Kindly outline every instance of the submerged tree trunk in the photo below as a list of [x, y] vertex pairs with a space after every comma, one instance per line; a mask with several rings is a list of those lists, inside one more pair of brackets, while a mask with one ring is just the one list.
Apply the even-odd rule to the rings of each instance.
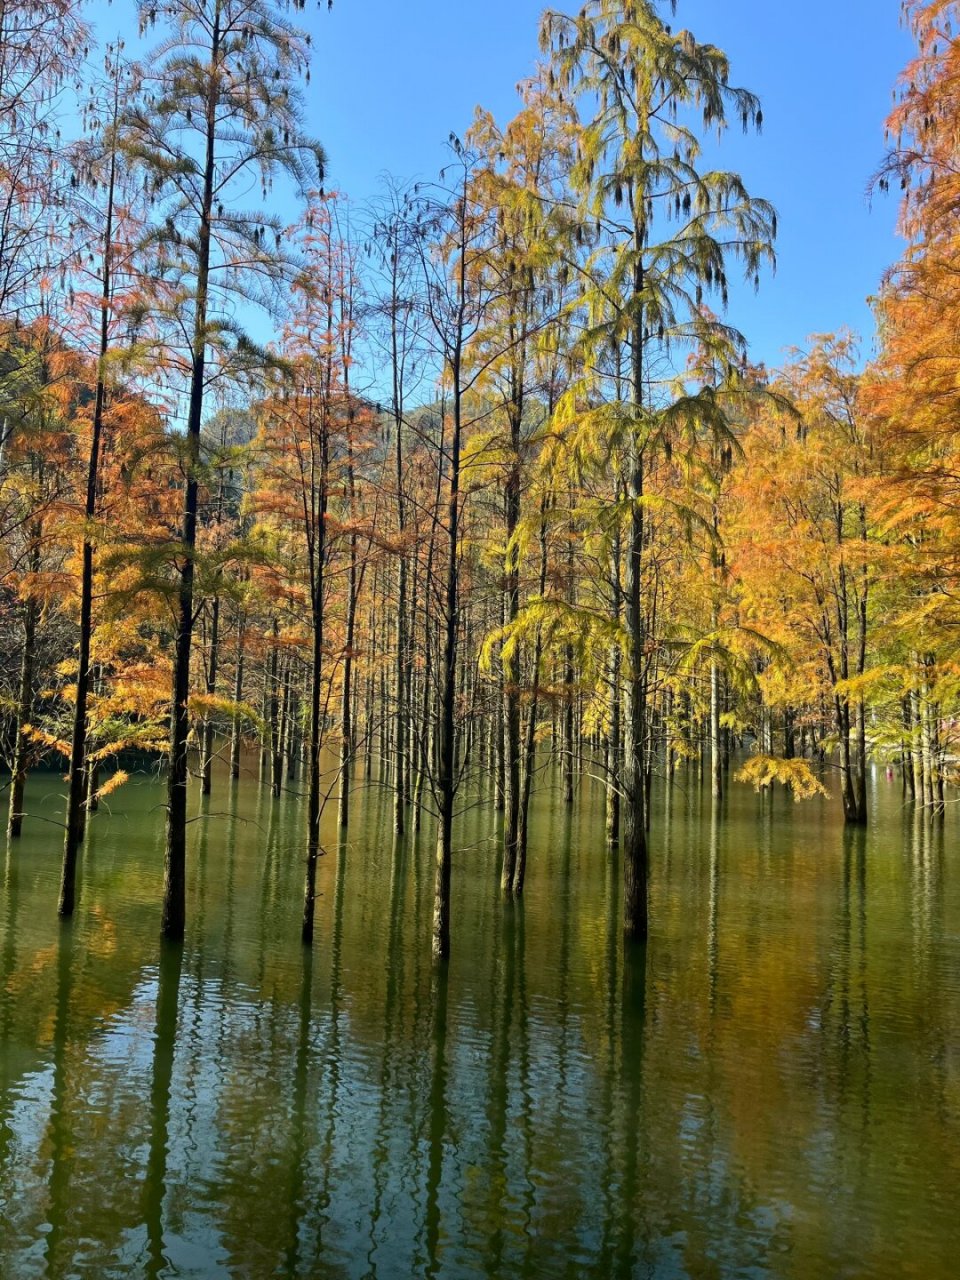
[[239, 780], [242, 739], [241, 716], [238, 708], [243, 698], [245, 653], [245, 619], [240, 614], [237, 621], [237, 634], [234, 687], [233, 694], [235, 706], [232, 721], [230, 760], [230, 776], [233, 781]]
[[[396, 773], [393, 809], [393, 828], [396, 835], [403, 835], [405, 827], [405, 810], [409, 795], [412, 760], [409, 751], [409, 737], [408, 707], [410, 696], [407, 602], [408, 565], [405, 551], [401, 548], [397, 569], [397, 628], [394, 681], [395, 685], [396, 759]], [[403, 517], [399, 517], [400, 533], [402, 539], [404, 524]]]
[[[197, 273], [189, 403], [185, 449], [185, 483], [180, 535], [179, 591], [174, 640], [174, 656], [170, 720], [167, 827], [164, 865], [162, 935], [171, 941], [182, 938], [185, 930], [186, 894], [186, 846], [190, 667], [194, 620], [194, 586], [199, 484], [199, 449], [205, 382], [207, 320], [215, 163], [215, 144], [220, 87], [219, 74], [210, 75], [206, 107], [206, 142], [197, 244]], [[217, 8], [211, 38], [211, 66], [218, 67], [221, 61], [219, 13]]]
[[[206, 692], [209, 698], [215, 697], [217, 686], [219, 655], [220, 599], [218, 595], [213, 598], [211, 609], [211, 623], [208, 662], [206, 677]], [[211, 795], [214, 734], [214, 724], [209, 709], [204, 718], [201, 749], [201, 793], [205, 796]]]
[[[614, 644], [611, 649], [608, 665], [609, 680], [608, 709], [609, 722], [606, 747], [605, 812], [605, 832], [607, 845], [611, 847], [619, 843], [621, 831], [622, 713], [621, 671], [622, 665], [622, 653], [619, 644]], [[621, 568], [622, 552], [620, 531], [615, 529], [610, 564], [611, 613], [614, 620], [619, 623], [622, 613], [622, 579]], [[622, 495], [618, 484], [614, 500], [619, 501]]]
[[436, 775], [439, 813], [438, 820], [432, 951], [436, 961], [447, 960], [450, 952], [450, 906], [453, 820], [456, 758], [455, 713], [457, 690], [456, 670], [458, 645], [460, 472], [461, 426], [460, 360], [459, 349], [453, 360], [453, 415], [447, 525], [447, 568], [442, 625], [441, 680], [439, 706], [439, 726]]
[[[645, 752], [646, 742], [645, 621], [642, 596], [642, 576], [644, 541], [644, 460], [639, 424], [631, 432], [627, 460], [627, 497], [631, 501], [625, 553], [624, 618], [627, 641], [627, 660], [625, 676], [625, 708], [623, 782], [625, 806], [623, 825], [624, 904], [624, 932], [632, 939], [645, 940], [648, 930], [648, 867]], [[639, 318], [634, 324], [632, 338], [632, 400], [635, 413], [641, 411], [643, 402], [643, 321]], [[634, 298], [642, 298], [644, 278], [642, 265], [635, 268]], [[637, 232], [638, 250], [642, 245], [642, 236]]]
[[721, 801], [723, 793], [723, 766], [720, 715], [721, 707], [720, 666], [715, 658], [711, 660], [710, 673], [710, 749], [711, 795], [714, 801]]
[[[11, 773], [10, 792], [7, 832], [9, 838], [20, 838], [22, 831], [23, 808], [29, 753], [28, 743], [24, 730], [30, 722], [32, 707], [37, 624], [39, 610], [35, 599], [29, 598], [25, 604], [23, 644], [18, 688], [16, 732]], [[39, 549], [35, 554], [39, 565]]]
[[88, 751], [87, 761], [84, 771], [85, 779], [86, 801], [83, 811], [84, 817], [84, 826], [89, 819], [89, 815], [96, 813], [100, 805], [98, 796], [100, 765], [98, 760], [89, 760], [89, 748]]
[[321, 780], [320, 762], [322, 715], [321, 684], [323, 649], [323, 599], [322, 586], [318, 586], [313, 593], [313, 635], [311, 675], [310, 732], [308, 767], [308, 839], [301, 938], [302, 943], [307, 946], [312, 945], [314, 934], [317, 862], [320, 854]]
[[[539, 708], [539, 688], [541, 676], [543, 643], [541, 630], [538, 626], [535, 638], [531, 675], [531, 693], [523, 755], [523, 767], [518, 811], [517, 854], [512, 889], [515, 896], [521, 896], [524, 887], [527, 863], [529, 828], [529, 808], [536, 757], [536, 736]], [[539, 593], [542, 599], [546, 588], [547, 556], [546, 527], [542, 520], [540, 532], [540, 552]]]
[[326, 520], [328, 497], [328, 440], [326, 419], [322, 415], [318, 441], [314, 442], [311, 400], [311, 436], [312, 468], [318, 472], [316, 485], [311, 473], [311, 485], [315, 490], [309, 502], [311, 518], [307, 525], [312, 634], [310, 714], [309, 720], [307, 846], [301, 938], [303, 945], [312, 945], [314, 935], [317, 864], [320, 854], [320, 823], [322, 808], [321, 783], [321, 750], [323, 719], [321, 688], [323, 661], [325, 592]]
[[[338, 823], [341, 829], [346, 829], [349, 823], [349, 813], [352, 766], [355, 747], [352, 717], [353, 679], [353, 651], [355, 642], [358, 589], [357, 535], [354, 528], [350, 534], [350, 554], [346, 616], [345, 647], [342, 682], [338, 814]], [[352, 436], [347, 470], [347, 480], [351, 515], [354, 519], [355, 496]], [[402, 790], [402, 775], [401, 752], [397, 743], [398, 790]]]
[[443, 467], [437, 466], [437, 483], [433, 501], [433, 516], [429, 536], [422, 594], [424, 598], [423, 651], [423, 678], [417, 753], [417, 771], [412, 802], [414, 831], [420, 831], [421, 822], [423, 789], [428, 775], [433, 767], [431, 737], [433, 721], [431, 714], [431, 704], [434, 687], [434, 650], [433, 635], [434, 623], [429, 606], [437, 543], [443, 474]]
[[[521, 798], [520, 709], [518, 646], [515, 641], [507, 646], [502, 663], [504, 731], [504, 795], [505, 815], [503, 835], [501, 886], [504, 892], [516, 892], [516, 882]], [[520, 388], [515, 386], [510, 423], [510, 464], [507, 476], [505, 497], [506, 567], [505, 596], [506, 626], [514, 625], [519, 614], [520, 594], [519, 564], [516, 553], [510, 544], [520, 519], [521, 497], [520, 461], [522, 401]], [[522, 376], [515, 373], [514, 378], [522, 387]]]
[[866, 719], [864, 701], [859, 699], [856, 706], [855, 769], [856, 782], [855, 787], [855, 797], [857, 808], [858, 822], [862, 825], [867, 823], [867, 785], [866, 776], [867, 772], [866, 751]]
[[574, 749], [574, 700], [573, 696], [574, 678], [573, 650], [571, 646], [566, 646], [564, 652], [564, 670], [563, 674], [564, 694], [562, 729], [561, 771], [563, 802], [570, 806], [574, 799], [575, 766]]
[[866, 821], [865, 784], [861, 776], [865, 766], [860, 757], [861, 738], [858, 732], [855, 739], [849, 702], [835, 696], [834, 705], [839, 752], [841, 796], [845, 822], [852, 825], [862, 824]]
[[[81, 552], [81, 577], [77, 675], [70, 757], [65, 838], [58, 909], [60, 917], [70, 917], [75, 907], [76, 862], [85, 831], [86, 804], [84, 763], [88, 736], [87, 709], [91, 667], [91, 656], [94, 555], [91, 524], [95, 519], [106, 392], [106, 359], [109, 348], [109, 325], [112, 285], [114, 204], [117, 173], [117, 153], [114, 139], [109, 168], [103, 244], [100, 305], [101, 309], [97, 378], [87, 468], [84, 516], [86, 521]], [[113, 121], [115, 129], [120, 107], [118, 75], [114, 88]]]
[[342, 684], [340, 751], [338, 821], [342, 830], [349, 825], [349, 802], [352, 774], [352, 764], [355, 747], [352, 708], [353, 689], [352, 685], [353, 669], [352, 650], [355, 640], [356, 604], [356, 551], [354, 547], [351, 553], [350, 583], [347, 609], [346, 646], [347, 652], [344, 660]]
[[282, 786], [282, 758], [280, 742], [281, 729], [280, 718], [281, 700], [280, 696], [281, 678], [279, 660], [279, 621], [274, 617], [272, 627], [273, 638], [269, 669], [269, 727], [268, 767], [270, 775], [272, 795], [276, 798], [280, 797]]

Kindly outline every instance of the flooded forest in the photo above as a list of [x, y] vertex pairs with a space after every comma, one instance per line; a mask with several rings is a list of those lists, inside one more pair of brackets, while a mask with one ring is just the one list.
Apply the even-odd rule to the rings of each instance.
[[771, 280], [781, 218], [751, 173], [724, 167], [731, 133], [762, 176], [763, 107], [719, 49], [684, 26], [684, 1], [594, 0], [532, 28], [512, 116], [458, 120], [427, 179], [382, 177], [374, 199], [339, 191], [309, 91], [311, 61], [338, 19], [299, 0], [170, 0], [107, 8], [74, 0], [0, 0], [0, 753], [6, 833], [0, 860], [0, 1277], [696, 1277], [953, 1276], [960, 1242], [960, 876], [954, 877], [960, 724], [960, 395], [957, 375], [960, 9], [952, 0], [907, 0], [913, 56], [894, 88], [885, 156], [856, 158], [872, 204], [897, 218], [903, 253], [874, 284], [875, 333], [817, 332], [770, 368], [736, 324], [738, 298]]

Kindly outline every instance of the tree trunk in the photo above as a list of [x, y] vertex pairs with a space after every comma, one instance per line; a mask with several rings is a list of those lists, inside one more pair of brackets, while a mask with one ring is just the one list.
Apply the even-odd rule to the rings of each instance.
[[206, 143], [197, 248], [197, 277], [190, 390], [185, 457], [186, 478], [180, 536], [181, 565], [174, 642], [166, 845], [164, 863], [162, 933], [168, 940], [182, 939], [185, 930], [186, 848], [190, 666], [194, 619], [194, 583], [199, 481], [198, 476], [199, 448], [204, 392], [213, 190], [216, 169], [215, 150], [220, 80], [220, 12], [216, 9], [211, 39], [211, 70], [206, 108]]
[[573, 695], [574, 671], [572, 647], [566, 646], [564, 653], [564, 701], [562, 725], [562, 742], [561, 765], [563, 799], [565, 804], [570, 805], [574, 799], [574, 710]]
[[[721, 746], [721, 728], [720, 724], [721, 708], [720, 669], [718, 661], [714, 658], [711, 662], [710, 671], [710, 746], [711, 794], [713, 801], [722, 800], [723, 790], [723, 766]], [[718, 625], [715, 619], [714, 628]]]
[[[642, 573], [644, 542], [644, 458], [638, 425], [631, 433], [627, 461], [627, 497], [631, 501], [625, 560], [624, 618], [627, 641], [627, 668], [625, 674], [625, 729], [623, 780], [625, 807], [623, 827], [624, 902], [624, 932], [630, 939], [645, 940], [648, 932], [648, 866], [645, 759], [646, 719], [645, 648], [645, 619], [642, 597]], [[634, 324], [632, 336], [632, 397], [635, 410], [641, 410], [643, 402], [643, 321], [639, 317]], [[635, 269], [634, 298], [640, 298], [643, 292], [644, 278], [642, 265]], [[638, 250], [643, 240], [638, 233]]]
[[863, 700], [859, 698], [856, 709], [855, 768], [856, 785], [855, 790], [858, 822], [862, 825], [867, 822], [866, 751], [866, 738], [865, 709]]
[[[210, 640], [206, 684], [206, 694], [212, 698], [216, 693], [218, 673], [219, 651], [220, 596], [214, 596], [211, 608], [211, 621]], [[208, 711], [203, 724], [201, 755], [201, 794], [208, 797], [211, 793], [214, 734], [214, 726], [212, 717]]]
[[[349, 822], [349, 803], [353, 755], [355, 750], [352, 716], [352, 701], [353, 649], [355, 641], [357, 598], [357, 551], [355, 533], [351, 538], [345, 643], [346, 649], [343, 666], [342, 689], [339, 780], [338, 822], [341, 829], [347, 829]], [[353, 484], [351, 468], [350, 488], [352, 493]]]
[[100, 767], [99, 761], [89, 759], [84, 770], [85, 780], [86, 796], [84, 827], [90, 816], [99, 809], [99, 800], [98, 796]]
[[[619, 644], [614, 644], [611, 648], [608, 664], [609, 682], [608, 705], [609, 727], [607, 735], [605, 792], [605, 831], [607, 846], [612, 847], [619, 843], [621, 828], [621, 771], [622, 739], [621, 650]], [[614, 536], [610, 567], [611, 610], [614, 621], [620, 622], [622, 599], [621, 562], [622, 554], [620, 533], [616, 530]], [[621, 494], [618, 484], [614, 499], [619, 502]]]
[[[532, 691], [527, 723], [523, 757], [523, 767], [518, 817], [517, 854], [512, 891], [517, 896], [521, 896], [524, 887], [528, 853], [529, 817], [529, 808], [536, 757], [536, 735], [539, 706], [539, 686], [541, 677], [543, 644], [541, 630], [538, 626], [535, 639], [531, 676]], [[544, 595], [546, 585], [547, 559], [546, 525], [542, 521], [540, 533], [540, 553], [539, 595]]]
[[[109, 347], [109, 321], [112, 286], [113, 222], [117, 171], [115, 143], [110, 158], [104, 230], [101, 284], [101, 309], [98, 372], [86, 476], [85, 527], [82, 549], [78, 661], [69, 773], [65, 838], [58, 909], [60, 917], [70, 917], [75, 907], [76, 863], [85, 828], [84, 762], [88, 736], [87, 707], [90, 680], [94, 565], [90, 526], [95, 518], [106, 390], [105, 363]], [[115, 81], [113, 121], [115, 127], [119, 114], [119, 75]]]
[[279, 623], [274, 617], [272, 627], [273, 640], [272, 644], [268, 678], [269, 698], [269, 709], [268, 730], [269, 734], [268, 765], [271, 782], [271, 790], [275, 799], [281, 795], [282, 768], [282, 760], [279, 741], [281, 728], [280, 723], [280, 695], [281, 679], [279, 663]]
[[[312, 641], [308, 802], [307, 832], [308, 838], [301, 937], [303, 945], [312, 945], [314, 935], [317, 863], [320, 853], [320, 822], [322, 809], [321, 786], [321, 769], [322, 709], [321, 688], [324, 629], [324, 579], [326, 548], [326, 529], [328, 461], [328, 445], [326, 421], [322, 419], [319, 446], [319, 500], [316, 520], [310, 532], [308, 554], [310, 573]], [[311, 411], [311, 434], [313, 429]]]
[[273, 764], [273, 785], [274, 795], [279, 797], [282, 793], [292, 726], [291, 707], [291, 663], [288, 656], [283, 663], [280, 687], [281, 691], [279, 729], [275, 745], [275, 752]]
[[423, 788], [428, 774], [433, 767], [431, 734], [433, 722], [431, 707], [434, 683], [433, 674], [434, 645], [433, 640], [434, 623], [429, 606], [439, 524], [439, 517], [443, 468], [437, 467], [437, 484], [434, 496], [433, 515], [428, 543], [422, 594], [424, 598], [423, 652], [424, 656], [422, 693], [418, 733], [417, 772], [412, 803], [414, 831], [420, 831], [421, 821]]
[[[242, 702], [243, 696], [245, 653], [245, 620], [241, 614], [237, 621], [236, 662], [234, 688], [234, 702], [238, 705]], [[230, 757], [230, 776], [233, 781], [239, 780], [242, 741], [241, 716], [236, 709], [233, 716]]]
[[455, 363], [453, 432], [448, 510], [448, 557], [443, 619], [439, 729], [437, 761], [437, 789], [439, 805], [432, 954], [437, 961], [447, 960], [450, 952], [450, 907], [453, 811], [454, 803], [456, 746], [455, 721], [459, 586], [459, 498], [461, 423], [459, 377], [459, 358]]
[[14, 753], [11, 772], [10, 797], [7, 832], [9, 838], [20, 838], [22, 830], [23, 807], [29, 752], [29, 746], [23, 728], [30, 723], [33, 698], [33, 686], [38, 608], [36, 601], [31, 598], [26, 601], [24, 620], [24, 633], [17, 704], [17, 717]]
[[[505, 812], [501, 885], [503, 892], [515, 891], [519, 835], [521, 778], [519, 672], [518, 647], [514, 639], [502, 661], [504, 733], [504, 796]], [[506, 545], [505, 600], [506, 626], [515, 624], [519, 612], [520, 590], [519, 559], [510, 543], [519, 523], [521, 511], [521, 431], [523, 411], [523, 376], [521, 347], [521, 361], [514, 360], [511, 376], [509, 463], [505, 487], [504, 504]]]

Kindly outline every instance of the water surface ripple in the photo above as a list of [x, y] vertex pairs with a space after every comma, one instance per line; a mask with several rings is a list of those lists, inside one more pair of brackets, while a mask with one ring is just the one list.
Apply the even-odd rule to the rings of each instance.
[[[327, 829], [313, 954], [298, 943], [303, 808], [294, 796], [275, 801], [248, 783], [232, 796], [226, 783], [191, 828], [188, 941], [181, 949], [158, 945], [162, 789], [147, 779], [123, 789], [92, 825], [81, 865], [81, 904], [74, 924], [60, 929], [55, 918], [60, 847], [50, 824], [31, 821], [0, 862], [0, 1278], [375, 1277], [753, 1277], [953, 1280], [960, 1252], [960, 895], [954, 819], [941, 830], [904, 809], [897, 786], [877, 778], [870, 831], [845, 833], [835, 802], [761, 798], [741, 789], [716, 813], [695, 782], [655, 798], [651, 941], [645, 950], [625, 949], [620, 932], [621, 866], [604, 848], [601, 797], [587, 786], [571, 811], [550, 790], [536, 797], [526, 901], [506, 908], [499, 895], [492, 811], [474, 807], [464, 819], [454, 873], [453, 963], [438, 977], [429, 961], [433, 850], [429, 832], [395, 840], [384, 790], [358, 797], [348, 838]], [[27, 808], [51, 817], [57, 786], [34, 781]]]

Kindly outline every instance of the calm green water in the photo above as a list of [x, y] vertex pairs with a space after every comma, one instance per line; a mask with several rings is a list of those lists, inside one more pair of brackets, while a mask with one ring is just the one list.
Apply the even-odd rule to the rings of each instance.
[[[447, 981], [437, 983], [429, 961], [432, 840], [394, 842], [382, 792], [358, 800], [349, 839], [322, 861], [316, 948], [311, 959], [299, 947], [302, 812], [295, 798], [274, 802], [249, 782], [233, 802], [225, 785], [192, 830], [188, 943], [161, 956], [158, 939], [163, 790], [150, 780], [122, 789], [95, 822], [82, 861], [82, 905], [72, 928], [58, 929], [54, 914], [61, 834], [47, 822], [29, 821], [23, 841], [0, 857], [0, 1277], [35, 1277], [714, 1277], [956, 1277], [960, 1259], [960, 879], [954, 818], [938, 833], [902, 812], [898, 786], [880, 780], [871, 834], [845, 837], [834, 803], [763, 800], [741, 788], [717, 820], [697, 793], [681, 789], [655, 813], [654, 933], [645, 954], [625, 954], [620, 935], [620, 865], [604, 851], [599, 796], [586, 790], [571, 815], [551, 794], [539, 795], [526, 902], [516, 910], [501, 906], [496, 884], [495, 815], [483, 806], [465, 817], [455, 872], [454, 956]], [[30, 812], [56, 819], [61, 787], [47, 780], [29, 794]]]

